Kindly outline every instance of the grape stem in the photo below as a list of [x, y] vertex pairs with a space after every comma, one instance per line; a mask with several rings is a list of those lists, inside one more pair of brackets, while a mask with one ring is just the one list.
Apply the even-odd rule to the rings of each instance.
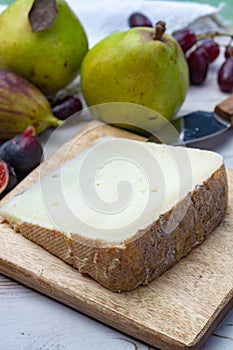
[[212, 32], [204, 34], [197, 35], [197, 41], [209, 38], [213, 38], [212, 39], [216, 37], [216, 36], [220, 36], [231, 37], [229, 38], [233, 39], [233, 34], [231, 33], [227, 33], [215, 31], [216, 32]]

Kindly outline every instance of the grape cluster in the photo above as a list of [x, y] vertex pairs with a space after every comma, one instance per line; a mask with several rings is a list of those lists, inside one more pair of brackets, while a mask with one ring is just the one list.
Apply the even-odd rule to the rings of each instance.
[[[215, 37], [217, 37], [220, 35], [232, 35], [221, 33], [208, 33], [201, 36], [197, 36], [193, 30], [186, 28], [177, 31], [173, 33], [174, 38], [178, 41], [187, 59], [188, 64], [189, 68], [190, 78], [190, 83], [194, 85], [199, 85], [203, 83], [206, 78], [210, 64], [218, 57], [220, 53], [220, 49], [219, 44], [215, 41]], [[233, 48], [230, 44], [225, 47], [224, 53], [225, 59], [219, 68], [217, 76], [218, 85], [223, 92], [233, 92]]]
[[[186, 57], [189, 69], [190, 80], [190, 84], [195, 85], [201, 85], [206, 79], [210, 64], [218, 57], [221, 51], [218, 43], [217, 43], [215, 38], [219, 36], [229, 36], [231, 41], [229, 44], [224, 47], [224, 53], [225, 59], [219, 68], [217, 76], [217, 81], [220, 88], [223, 92], [233, 92], [233, 35], [228, 33], [207, 33], [203, 35], [196, 35], [192, 29], [188, 28], [186, 28], [175, 31], [172, 35], [179, 43]], [[152, 27], [151, 21], [142, 13], [135, 12], [130, 15], [128, 22], [130, 28], [134, 27], [143, 26]]]

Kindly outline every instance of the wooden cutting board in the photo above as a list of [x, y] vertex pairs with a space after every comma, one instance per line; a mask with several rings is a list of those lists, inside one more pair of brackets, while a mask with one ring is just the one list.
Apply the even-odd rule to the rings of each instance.
[[[76, 270], [35, 244], [16, 233], [4, 222], [0, 222], [0, 272], [75, 309], [153, 346], [163, 349], [200, 349], [216, 327], [233, 305], [233, 171], [228, 171], [229, 187], [229, 207], [224, 221], [201, 246], [197, 247], [185, 258], [159, 278], [145, 287], [139, 287], [134, 292], [120, 293], [115, 293], [103, 287], [89, 277], [79, 274]], [[108, 126], [104, 126], [97, 122], [91, 122], [83, 131], [67, 142], [52, 156], [31, 174], [4, 199], [25, 188], [63, 163], [85, 148], [100, 136], [107, 135], [132, 138], [137, 137], [125, 131]]]

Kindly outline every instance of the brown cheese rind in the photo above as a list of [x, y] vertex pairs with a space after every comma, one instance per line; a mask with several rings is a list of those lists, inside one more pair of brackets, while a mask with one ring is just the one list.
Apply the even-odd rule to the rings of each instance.
[[43, 228], [29, 223], [23, 223], [14, 228], [27, 238], [35, 242], [76, 268], [82, 273], [86, 273], [106, 287], [114, 291], [127, 291], [135, 289], [139, 285], [145, 285], [160, 275], [175, 264], [183, 257], [189, 253], [192, 248], [199, 244], [221, 223], [226, 211], [228, 199], [228, 192], [227, 177], [224, 165], [222, 165], [206, 182], [196, 188], [170, 210], [162, 215], [145, 229], [139, 231], [129, 239], [119, 243], [102, 244], [98, 241], [90, 241], [77, 234], [73, 234], [71, 238], [60, 232]]

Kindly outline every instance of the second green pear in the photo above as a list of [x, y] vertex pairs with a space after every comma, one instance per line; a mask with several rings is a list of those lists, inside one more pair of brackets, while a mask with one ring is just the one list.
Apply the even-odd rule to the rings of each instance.
[[[177, 41], [171, 36], [163, 32], [157, 33], [157, 38], [154, 28], [138, 27], [122, 32], [116, 32], [108, 36], [98, 43], [88, 52], [83, 61], [81, 68], [81, 86], [84, 97], [88, 106], [114, 102], [124, 102], [141, 105], [155, 111], [155, 117], [153, 118], [150, 113], [144, 113], [144, 120], [140, 112], [139, 119], [134, 111], [129, 115], [129, 108], [127, 104], [126, 109], [125, 118], [128, 123], [137, 127], [144, 127], [148, 130], [154, 130], [158, 125], [158, 116], [162, 116], [169, 120], [173, 118], [180, 108], [185, 98], [189, 85], [189, 76], [187, 63], [183, 53]], [[109, 111], [98, 118], [110, 123], [117, 123], [117, 115]], [[122, 112], [121, 119], [119, 123], [122, 124]], [[113, 104], [113, 110], [117, 106]]]
[[77, 75], [82, 61], [88, 49], [88, 43], [85, 31], [79, 20], [64, 0], [56, 0], [58, 14], [52, 26], [46, 29], [33, 33], [28, 19], [28, 15], [34, 0], [15, 0], [0, 16], [0, 68], [4, 68], [17, 73], [36, 85], [40, 90], [46, 94], [52, 94], [63, 88], [71, 82]]

